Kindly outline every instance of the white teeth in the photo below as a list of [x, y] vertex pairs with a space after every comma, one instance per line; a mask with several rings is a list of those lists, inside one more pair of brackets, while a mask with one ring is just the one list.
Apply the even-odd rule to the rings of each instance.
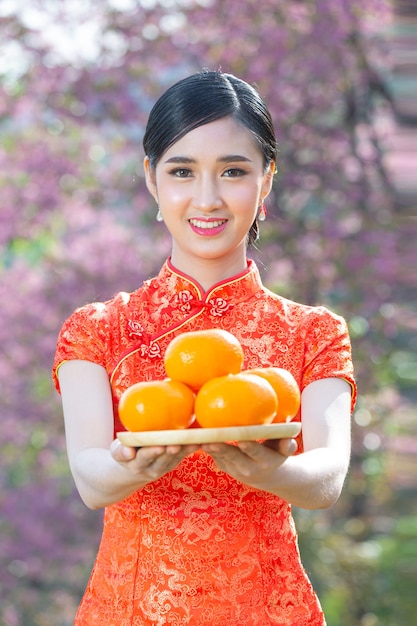
[[206, 229], [215, 228], [221, 225], [227, 221], [228, 220], [217, 220], [208, 222], [195, 219], [189, 219], [190, 223], [194, 226], [199, 228]]

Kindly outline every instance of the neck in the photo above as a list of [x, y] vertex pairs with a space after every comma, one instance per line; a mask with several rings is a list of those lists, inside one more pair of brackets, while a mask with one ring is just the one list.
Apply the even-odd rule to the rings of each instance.
[[245, 255], [235, 259], [228, 259], [227, 262], [218, 259], [194, 258], [192, 261], [183, 259], [173, 251], [171, 258], [171, 262], [174, 267], [185, 274], [189, 276], [199, 283], [204, 290], [208, 291], [211, 287], [219, 282], [243, 272], [247, 267], [247, 260]]

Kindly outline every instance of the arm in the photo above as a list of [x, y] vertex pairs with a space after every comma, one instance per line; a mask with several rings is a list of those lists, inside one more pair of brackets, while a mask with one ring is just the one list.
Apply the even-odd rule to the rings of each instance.
[[283, 448], [278, 446], [272, 450], [269, 444], [263, 445], [252, 442], [241, 443], [236, 447], [216, 444], [203, 446], [214, 459], [219, 467], [241, 481], [249, 485], [272, 493], [297, 506], [308, 509], [326, 508], [335, 503], [339, 497], [349, 466], [351, 441], [350, 434], [351, 391], [348, 383], [342, 379], [329, 378], [311, 383], [302, 393], [302, 416], [304, 452], [296, 456], [285, 457], [281, 452]]
[[[106, 370], [99, 365], [87, 361], [76, 360], [66, 362], [58, 369], [64, 416], [68, 458], [72, 474], [81, 497], [89, 508], [97, 509], [122, 500], [172, 469], [188, 454], [194, 450], [195, 446], [163, 446], [144, 448], [137, 451], [133, 448], [120, 447], [117, 441], [113, 441], [113, 411], [110, 384]], [[116, 449], [119, 462], [111, 455]]]

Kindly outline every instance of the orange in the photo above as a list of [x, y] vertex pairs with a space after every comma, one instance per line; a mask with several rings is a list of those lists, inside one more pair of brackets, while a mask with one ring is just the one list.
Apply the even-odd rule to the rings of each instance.
[[196, 419], [200, 426], [215, 428], [219, 427], [267, 424], [272, 422], [277, 409], [277, 401], [276, 394], [271, 385], [264, 379], [258, 376], [240, 373], [211, 379], [203, 385], [197, 394], [195, 404], [195, 413]]
[[193, 418], [195, 395], [190, 388], [180, 382], [167, 379], [165, 380], [139, 382], [126, 389], [121, 396], [118, 410], [120, 419], [127, 430], [135, 432], [143, 431], [173, 429], [184, 429], [191, 425]]
[[229, 374], [234, 374], [241, 371], [244, 357], [242, 348], [237, 338], [226, 330], [214, 328], [205, 330], [192, 331], [180, 334], [171, 341], [166, 350], [164, 357], [165, 370], [169, 378], [183, 382], [196, 391], [206, 382], [213, 378]]
[[295, 416], [299, 409], [300, 405], [300, 391], [297, 383], [294, 377], [289, 371], [282, 368], [272, 367], [256, 368], [246, 370], [242, 373], [246, 374], [257, 375], [267, 380], [273, 388], [278, 398], [278, 408], [275, 416], [273, 422], [288, 422]]

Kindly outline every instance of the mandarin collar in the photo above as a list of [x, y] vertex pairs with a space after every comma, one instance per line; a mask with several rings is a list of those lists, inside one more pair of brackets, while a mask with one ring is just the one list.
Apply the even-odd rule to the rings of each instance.
[[207, 302], [220, 297], [227, 300], [232, 299], [236, 304], [236, 300], [247, 299], [262, 289], [262, 283], [258, 268], [252, 259], [248, 259], [246, 269], [239, 273], [213, 284], [208, 290], [204, 290], [202, 286], [194, 279], [189, 275], [176, 268], [172, 263], [169, 257], [162, 267], [157, 277], [152, 280], [153, 287], [157, 289], [162, 289], [170, 297], [174, 297], [180, 301], [185, 299], [187, 294], [194, 300], [202, 302]]

